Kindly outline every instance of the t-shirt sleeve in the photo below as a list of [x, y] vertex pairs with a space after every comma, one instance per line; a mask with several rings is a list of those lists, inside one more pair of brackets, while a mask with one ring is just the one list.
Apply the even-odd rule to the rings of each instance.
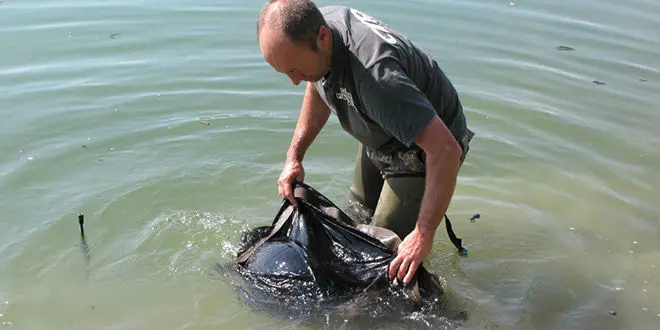
[[374, 65], [361, 75], [356, 84], [364, 109], [365, 115], [378, 124], [386, 131], [402, 143], [409, 147], [413, 144], [416, 138], [437, 113], [428, 99], [407, 76], [399, 64], [393, 61], [382, 61]]

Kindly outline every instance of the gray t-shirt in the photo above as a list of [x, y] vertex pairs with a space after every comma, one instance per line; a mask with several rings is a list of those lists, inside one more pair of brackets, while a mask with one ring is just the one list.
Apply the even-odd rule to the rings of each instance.
[[343, 128], [369, 149], [377, 150], [385, 148], [390, 151], [415, 148], [414, 139], [437, 113], [459, 142], [467, 132], [465, 117], [456, 90], [434, 60], [427, 54], [412, 44], [406, 37], [371, 17], [354, 9], [340, 6], [329, 6], [320, 8], [333, 34], [333, 52], [330, 72], [314, 85], [324, 101], [337, 116]]

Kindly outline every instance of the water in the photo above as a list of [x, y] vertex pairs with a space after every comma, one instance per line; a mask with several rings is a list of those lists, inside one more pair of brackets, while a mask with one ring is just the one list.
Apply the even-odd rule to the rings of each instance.
[[[276, 184], [304, 91], [266, 66], [255, 40], [255, 18], [263, 1], [155, 1], [5, 0], [0, 5], [0, 208], [0, 329], [188, 329], [305, 327], [293, 321], [275, 319], [245, 307], [213, 269], [214, 263], [230, 261], [241, 229], [270, 223], [280, 202]], [[470, 127], [477, 133], [461, 173], [449, 214], [471, 254], [465, 259], [457, 255], [441, 230], [426, 266], [447, 280], [451, 298], [468, 312], [470, 328], [559, 329], [655, 329], [660, 322], [660, 175], [660, 111], [659, 2], [652, 0], [616, 1], [406, 1], [350, 1], [350, 5], [388, 22], [434, 55], [458, 89], [465, 107]], [[306, 181], [345, 207], [357, 146], [333, 117], [306, 156]], [[90, 262], [82, 254], [76, 214], [85, 213]], [[468, 221], [475, 212], [482, 216], [475, 223]], [[575, 50], [559, 51], [556, 46], [569, 46]]]

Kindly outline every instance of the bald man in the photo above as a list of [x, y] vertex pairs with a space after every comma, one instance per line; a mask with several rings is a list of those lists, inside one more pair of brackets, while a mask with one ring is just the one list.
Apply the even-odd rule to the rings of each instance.
[[362, 12], [348, 7], [334, 6], [319, 8], [310, 0], [281, 0], [268, 2], [261, 11], [257, 25], [257, 37], [263, 57], [275, 70], [288, 76], [294, 85], [307, 81], [301, 111], [278, 183], [279, 193], [295, 204], [292, 187], [295, 182], [304, 180], [303, 160], [305, 153], [333, 112], [337, 116], [343, 129], [359, 141], [360, 145], [351, 191], [354, 198], [373, 211], [371, 224], [393, 230], [403, 239], [390, 265], [389, 278], [406, 284], [411, 281], [417, 269], [432, 248], [435, 232], [444, 217], [454, 191], [457, 175], [473, 134], [467, 127], [466, 120], [456, 90], [433, 59], [392, 28]]

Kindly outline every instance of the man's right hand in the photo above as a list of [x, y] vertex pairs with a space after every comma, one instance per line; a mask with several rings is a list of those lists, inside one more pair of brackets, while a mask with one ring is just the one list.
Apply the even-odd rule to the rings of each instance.
[[304, 182], [304, 170], [302, 162], [294, 161], [287, 161], [281, 174], [278, 181], [278, 186], [279, 194], [288, 200], [294, 205], [297, 206], [297, 204], [293, 192], [293, 185], [297, 182]]
[[316, 90], [313, 83], [308, 83], [296, 127], [293, 134], [291, 143], [287, 152], [285, 165], [278, 181], [279, 194], [297, 206], [293, 191], [295, 182], [304, 182], [304, 171], [302, 161], [307, 150], [329, 118], [331, 111]]

